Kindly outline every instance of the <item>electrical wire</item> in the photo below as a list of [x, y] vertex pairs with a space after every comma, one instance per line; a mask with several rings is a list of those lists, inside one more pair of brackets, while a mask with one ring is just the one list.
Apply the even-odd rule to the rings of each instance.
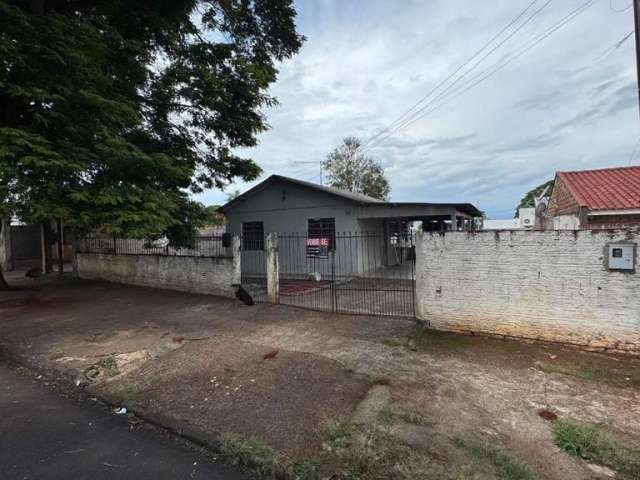
[[593, 60], [593, 63], [599, 62], [601, 60], [605, 58], [615, 51], [621, 47], [623, 43], [635, 33], [635, 30], [632, 30], [620, 40], [610, 47], [604, 51]]
[[441, 87], [450, 80], [467, 65], [473, 61], [478, 56], [498, 38], [512, 26], [517, 23], [534, 4], [538, 2], [538, 0], [533, 0], [515, 18], [504, 27], [453, 72], [450, 75], [440, 82], [425, 95], [420, 99], [411, 107], [398, 117], [386, 127], [374, 135], [364, 142], [363, 147], [388, 131], [400, 122], [426, 100]]
[[[408, 126], [423, 118], [486, 80], [492, 76], [512, 62], [526, 53], [545, 39], [570, 22], [593, 5], [598, 0], [588, 0], [562, 18], [552, 26], [540, 34], [536, 35], [516, 49], [510, 54], [500, 60], [489, 67], [481, 71], [451, 93], [448, 91], [443, 92], [431, 102], [420, 109], [403, 122], [402, 122], [389, 132], [386, 136], [367, 146], [367, 150], [380, 144], [399, 130]], [[443, 99], [441, 103], [433, 106], [434, 102]]]

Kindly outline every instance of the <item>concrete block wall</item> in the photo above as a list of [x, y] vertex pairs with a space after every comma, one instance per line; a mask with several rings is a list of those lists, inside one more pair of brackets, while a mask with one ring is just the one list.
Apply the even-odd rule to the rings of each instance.
[[77, 269], [79, 278], [110, 281], [120, 283], [203, 294], [209, 294], [233, 297], [235, 292], [231, 285], [237, 282], [233, 258], [192, 257], [178, 256], [90, 254], [79, 254], [77, 256]]
[[621, 241], [640, 243], [640, 231], [511, 231], [422, 233], [416, 240], [416, 297], [418, 318], [430, 321], [434, 329], [495, 334], [568, 343], [591, 347], [640, 353], [640, 268], [635, 274], [607, 270], [604, 261], [604, 248], [607, 243]]

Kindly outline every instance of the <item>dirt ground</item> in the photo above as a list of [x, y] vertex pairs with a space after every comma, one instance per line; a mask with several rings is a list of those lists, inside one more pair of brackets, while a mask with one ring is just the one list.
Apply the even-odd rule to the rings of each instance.
[[[537, 414], [546, 408], [559, 416], [597, 424], [637, 445], [640, 440], [640, 359], [607, 354], [582, 352], [566, 347], [417, 330], [413, 320], [328, 314], [275, 305], [242, 306], [232, 300], [65, 278], [33, 289], [0, 294], [0, 343], [8, 354], [36, 368], [61, 374], [91, 390], [144, 411], [168, 416], [194, 429], [212, 433], [237, 433], [257, 436], [288, 456], [308, 456], [321, 447], [320, 430], [328, 420], [351, 416], [371, 387], [383, 386], [389, 397], [375, 408], [388, 408], [399, 418], [394, 427], [395, 436], [455, 471], [472, 461], [450, 443], [476, 437], [493, 444], [531, 467], [537, 478], [562, 479], [607, 478], [605, 474], [556, 448], [549, 423]], [[458, 478], [504, 478], [471, 474]], [[278, 350], [274, 358], [264, 360], [264, 354]]]

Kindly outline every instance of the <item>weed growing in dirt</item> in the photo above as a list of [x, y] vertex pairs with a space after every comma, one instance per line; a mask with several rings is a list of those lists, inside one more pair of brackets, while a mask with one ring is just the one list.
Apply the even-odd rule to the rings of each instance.
[[223, 437], [221, 447], [221, 455], [227, 462], [240, 467], [249, 469], [260, 475], [266, 476], [272, 474], [276, 466], [276, 458], [274, 450], [268, 445], [259, 439], [252, 437], [245, 437], [233, 434], [228, 434]]
[[411, 424], [421, 426], [431, 426], [432, 422], [425, 416], [417, 412], [410, 411], [412, 412], [403, 412], [398, 415], [404, 421]]
[[116, 362], [115, 358], [111, 356], [98, 361], [95, 365], [105, 372], [109, 377], [114, 377], [120, 373]]
[[376, 415], [376, 419], [377, 423], [383, 426], [391, 426], [396, 420], [398, 416], [390, 407], [385, 407], [378, 411]]
[[428, 460], [418, 454], [409, 447], [403, 444], [390, 434], [388, 428], [395, 417], [395, 413], [383, 409], [373, 423], [363, 426], [358, 426], [345, 422], [332, 422], [323, 431], [324, 440], [322, 460], [323, 478], [333, 478], [337, 480], [385, 480], [391, 478], [403, 480], [428, 480], [432, 478], [427, 472]]
[[571, 454], [614, 469], [627, 479], [640, 479], [640, 449], [627, 447], [620, 441], [597, 426], [572, 420], [559, 420], [554, 423], [553, 432], [555, 443], [562, 449]]
[[469, 439], [457, 438], [453, 443], [470, 453], [479, 460], [490, 463], [495, 469], [499, 479], [504, 480], [532, 480], [535, 478], [529, 467], [518, 460], [513, 458], [507, 453], [485, 441], [481, 441], [476, 439]]
[[369, 383], [371, 386], [382, 385], [388, 386], [391, 382], [389, 378], [382, 376], [370, 376], [369, 379]]
[[113, 395], [117, 398], [119, 402], [123, 405], [131, 406], [134, 401], [136, 397], [136, 389], [134, 385], [130, 383], [123, 383], [125, 384], [118, 385], [113, 393]]
[[332, 447], [339, 447], [344, 445], [350, 437], [354, 430], [354, 426], [348, 421], [332, 421], [325, 425], [322, 430], [322, 434], [325, 440], [330, 443]]
[[640, 386], [640, 368], [607, 369], [595, 367], [587, 365], [549, 365], [547, 364], [540, 367], [543, 372], [551, 374], [562, 374], [575, 377], [587, 381], [608, 384], [618, 386]]
[[301, 462], [291, 464], [285, 467], [285, 470], [289, 479], [294, 480], [320, 480], [320, 462], [315, 460], [305, 460]]
[[400, 347], [404, 345], [404, 342], [400, 339], [396, 337], [388, 337], [383, 340], [383, 344], [390, 347]]
[[435, 348], [447, 350], [457, 350], [472, 347], [475, 343], [475, 338], [467, 335], [458, 334], [428, 329], [421, 325], [416, 325], [411, 332], [410, 338], [415, 342], [416, 348], [423, 350], [427, 350]]

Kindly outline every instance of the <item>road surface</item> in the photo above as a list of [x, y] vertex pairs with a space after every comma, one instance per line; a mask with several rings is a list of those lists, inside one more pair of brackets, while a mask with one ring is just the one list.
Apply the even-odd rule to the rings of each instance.
[[120, 479], [151, 480], [172, 479], [245, 480], [249, 477], [224, 465], [218, 464], [174, 437], [149, 427], [132, 428], [125, 415], [119, 416], [100, 405], [64, 398], [35, 380], [0, 363], [0, 479], [35, 479], [40, 480], [67, 479], [82, 480]]

